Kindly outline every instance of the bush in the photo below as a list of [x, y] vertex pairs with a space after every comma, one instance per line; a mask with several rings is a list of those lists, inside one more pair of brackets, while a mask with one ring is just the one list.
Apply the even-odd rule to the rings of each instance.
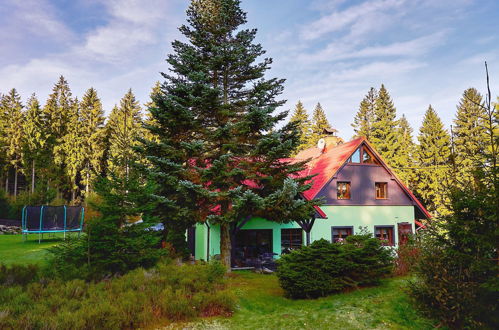
[[404, 244], [399, 245], [396, 251], [396, 257], [394, 261], [395, 265], [394, 274], [398, 276], [403, 276], [408, 274], [412, 272], [419, 261], [420, 257], [420, 251], [419, 242], [415, 240], [418, 238], [414, 236], [410, 236], [407, 242]]
[[39, 274], [38, 275], [39, 268], [35, 265], [15, 265], [7, 266], [3, 264], [0, 264], [0, 286], [25, 285], [37, 279]]
[[381, 245], [380, 241], [368, 234], [349, 236], [344, 243], [331, 243], [323, 239], [314, 242], [309, 246], [301, 248], [281, 257], [278, 261], [277, 275], [281, 286], [285, 291], [287, 296], [293, 298], [315, 298], [342, 291], [349, 288], [356, 288], [361, 286], [378, 284], [381, 278], [390, 273], [392, 266], [391, 250]]
[[88, 280], [96, 280], [115, 275], [121, 275], [138, 267], [147, 268], [154, 266], [160, 258], [166, 256], [167, 250], [161, 249], [160, 234], [154, 231], [147, 230], [146, 225], [137, 224], [120, 228], [115, 224], [115, 219], [109, 217], [91, 220], [87, 225], [86, 235], [76, 239], [68, 239], [62, 243], [49, 249], [51, 256], [49, 260], [49, 271], [54, 273], [58, 277], [65, 279], [72, 279], [76, 278]]
[[231, 314], [235, 304], [234, 298], [225, 290], [224, 269], [219, 263], [190, 265], [161, 264], [149, 270], [137, 269], [121, 277], [95, 283], [90, 283], [79, 280], [64, 281], [58, 280], [44, 281], [32, 283], [25, 287], [19, 285], [0, 289], [0, 328], [13, 329], [21, 328], [26, 329], [113, 329], [151, 327], [161, 322], [187, 320], [202, 316], [227, 315]]
[[417, 279], [410, 286], [410, 293], [419, 309], [425, 312], [430, 316], [453, 328], [497, 328], [499, 324], [499, 281], [497, 277], [499, 268], [497, 263], [498, 219], [494, 203], [498, 203], [488, 193], [456, 192], [452, 196], [452, 207], [454, 214], [441, 221], [428, 225], [423, 234], [422, 241], [420, 245], [421, 257], [415, 269]]
[[4, 219], [9, 217], [10, 212], [10, 208], [9, 204], [8, 199], [4, 190], [0, 189], [0, 219]]
[[51, 203], [54, 199], [56, 195], [56, 191], [53, 189], [49, 189], [49, 190], [39, 187], [32, 193], [29, 191], [24, 191], [20, 192], [17, 196], [9, 196], [9, 210], [8, 217], [11, 219], [21, 219], [22, 215], [22, 210], [24, 206], [29, 205], [45, 205]]

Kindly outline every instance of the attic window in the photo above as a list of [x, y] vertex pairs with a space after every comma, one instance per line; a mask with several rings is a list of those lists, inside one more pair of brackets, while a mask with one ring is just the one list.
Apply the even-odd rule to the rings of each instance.
[[375, 158], [373, 154], [366, 148], [363, 148], [362, 157], [362, 163], [367, 164], [373, 164], [380, 165], [379, 161]]
[[361, 161], [360, 152], [360, 148], [358, 148], [352, 155], [349, 160], [349, 162], [354, 163], [360, 163]]
[[387, 182], [376, 182], [375, 185], [376, 199], [387, 199], [388, 197], [387, 186]]
[[380, 165], [380, 163], [370, 150], [369, 151], [364, 145], [356, 150], [348, 160], [349, 164], [350, 163], [371, 164]]

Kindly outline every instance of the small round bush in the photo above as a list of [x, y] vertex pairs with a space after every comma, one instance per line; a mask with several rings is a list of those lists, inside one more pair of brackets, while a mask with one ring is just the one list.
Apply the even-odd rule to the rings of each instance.
[[382, 277], [390, 273], [392, 268], [392, 251], [382, 246], [378, 240], [367, 234], [350, 236], [344, 243], [331, 243], [323, 239], [314, 242], [310, 245], [282, 256], [278, 262], [278, 268], [277, 275], [281, 286], [285, 291], [286, 295], [291, 298], [315, 298], [342, 291], [348, 288], [354, 288], [365, 285], [376, 285]]

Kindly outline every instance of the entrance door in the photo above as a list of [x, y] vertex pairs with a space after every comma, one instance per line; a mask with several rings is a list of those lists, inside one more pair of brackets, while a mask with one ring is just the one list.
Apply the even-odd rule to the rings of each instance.
[[402, 223], [398, 223], [398, 230], [399, 244], [401, 245], [406, 244], [409, 238], [409, 237], [412, 233], [412, 226], [410, 223], [406, 222]]
[[233, 265], [239, 267], [244, 267], [253, 266], [258, 258], [265, 253], [273, 253], [273, 243], [272, 238], [273, 232], [271, 229], [247, 230], [242, 229], [237, 232], [234, 252]]
[[193, 225], [193, 227], [188, 228], [187, 233], [187, 242], [189, 251], [192, 256], [195, 256], [195, 239], [196, 229]]

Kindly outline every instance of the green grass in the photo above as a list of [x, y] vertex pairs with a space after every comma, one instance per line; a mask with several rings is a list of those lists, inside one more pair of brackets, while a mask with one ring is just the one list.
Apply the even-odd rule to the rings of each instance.
[[46, 249], [59, 243], [62, 241], [63, 234], [59, 233], [52, 235], [44, 234], [44, 238], [39, 245], [38, 240], [38, 234], [30, 234], [27, 241], [23, 243], [22, 235], [0, 235], [0, 263], [9, 264], [17, 263], [18, 264], [43, 264], [45, 261], [45, 257], [47, 253]]
[[238, 309], [231, 318], [224, 319], [218, 318], [189, 324], [188, 327], [198, 328], [237, 329], [380, 329], [432, 329], [435, 322], [424, 318], [417, 313], [403, 290], [407, 284], [408, 278], [392, 278], [384, 280], [380, 286], [367, 288], [314, 300], [291, 300], [284, 297], [276, 277], [272, 275], [260, 275], [249, 273], [240, 273], [231, 279], [231, 288], [239, 300]]
[[[389, 329], [432, 329], [436, 323], [419, 315], [410, 301], [403, 289], [407, 286], [408, 278], [393, 278], [385, 279], [380, 286], [367, 288], [314, 300], [292, 300], [285, 298], [283, 292], [279, 286], [276, 276], [270, 275], [261, 275], [249, 272], [236, 272], [229, 281], [230, 289], [238, 299], [238, 306], [233, 316], [229, 318], [213, 318], [187, 324], [183, 323], [174, 323], [167, 328], [230, 329]], [[7, 264], [17, 263], [26, 264], [40, 264], [45, 263], [46, 249], [61, 242], [62, 235], [57, 234], [55, 238], [45, 239], [38, 245], [38, 235], [31, 235], [27, 242], [22, 242], [22, 235], [0, 235], [0, 262]]]

